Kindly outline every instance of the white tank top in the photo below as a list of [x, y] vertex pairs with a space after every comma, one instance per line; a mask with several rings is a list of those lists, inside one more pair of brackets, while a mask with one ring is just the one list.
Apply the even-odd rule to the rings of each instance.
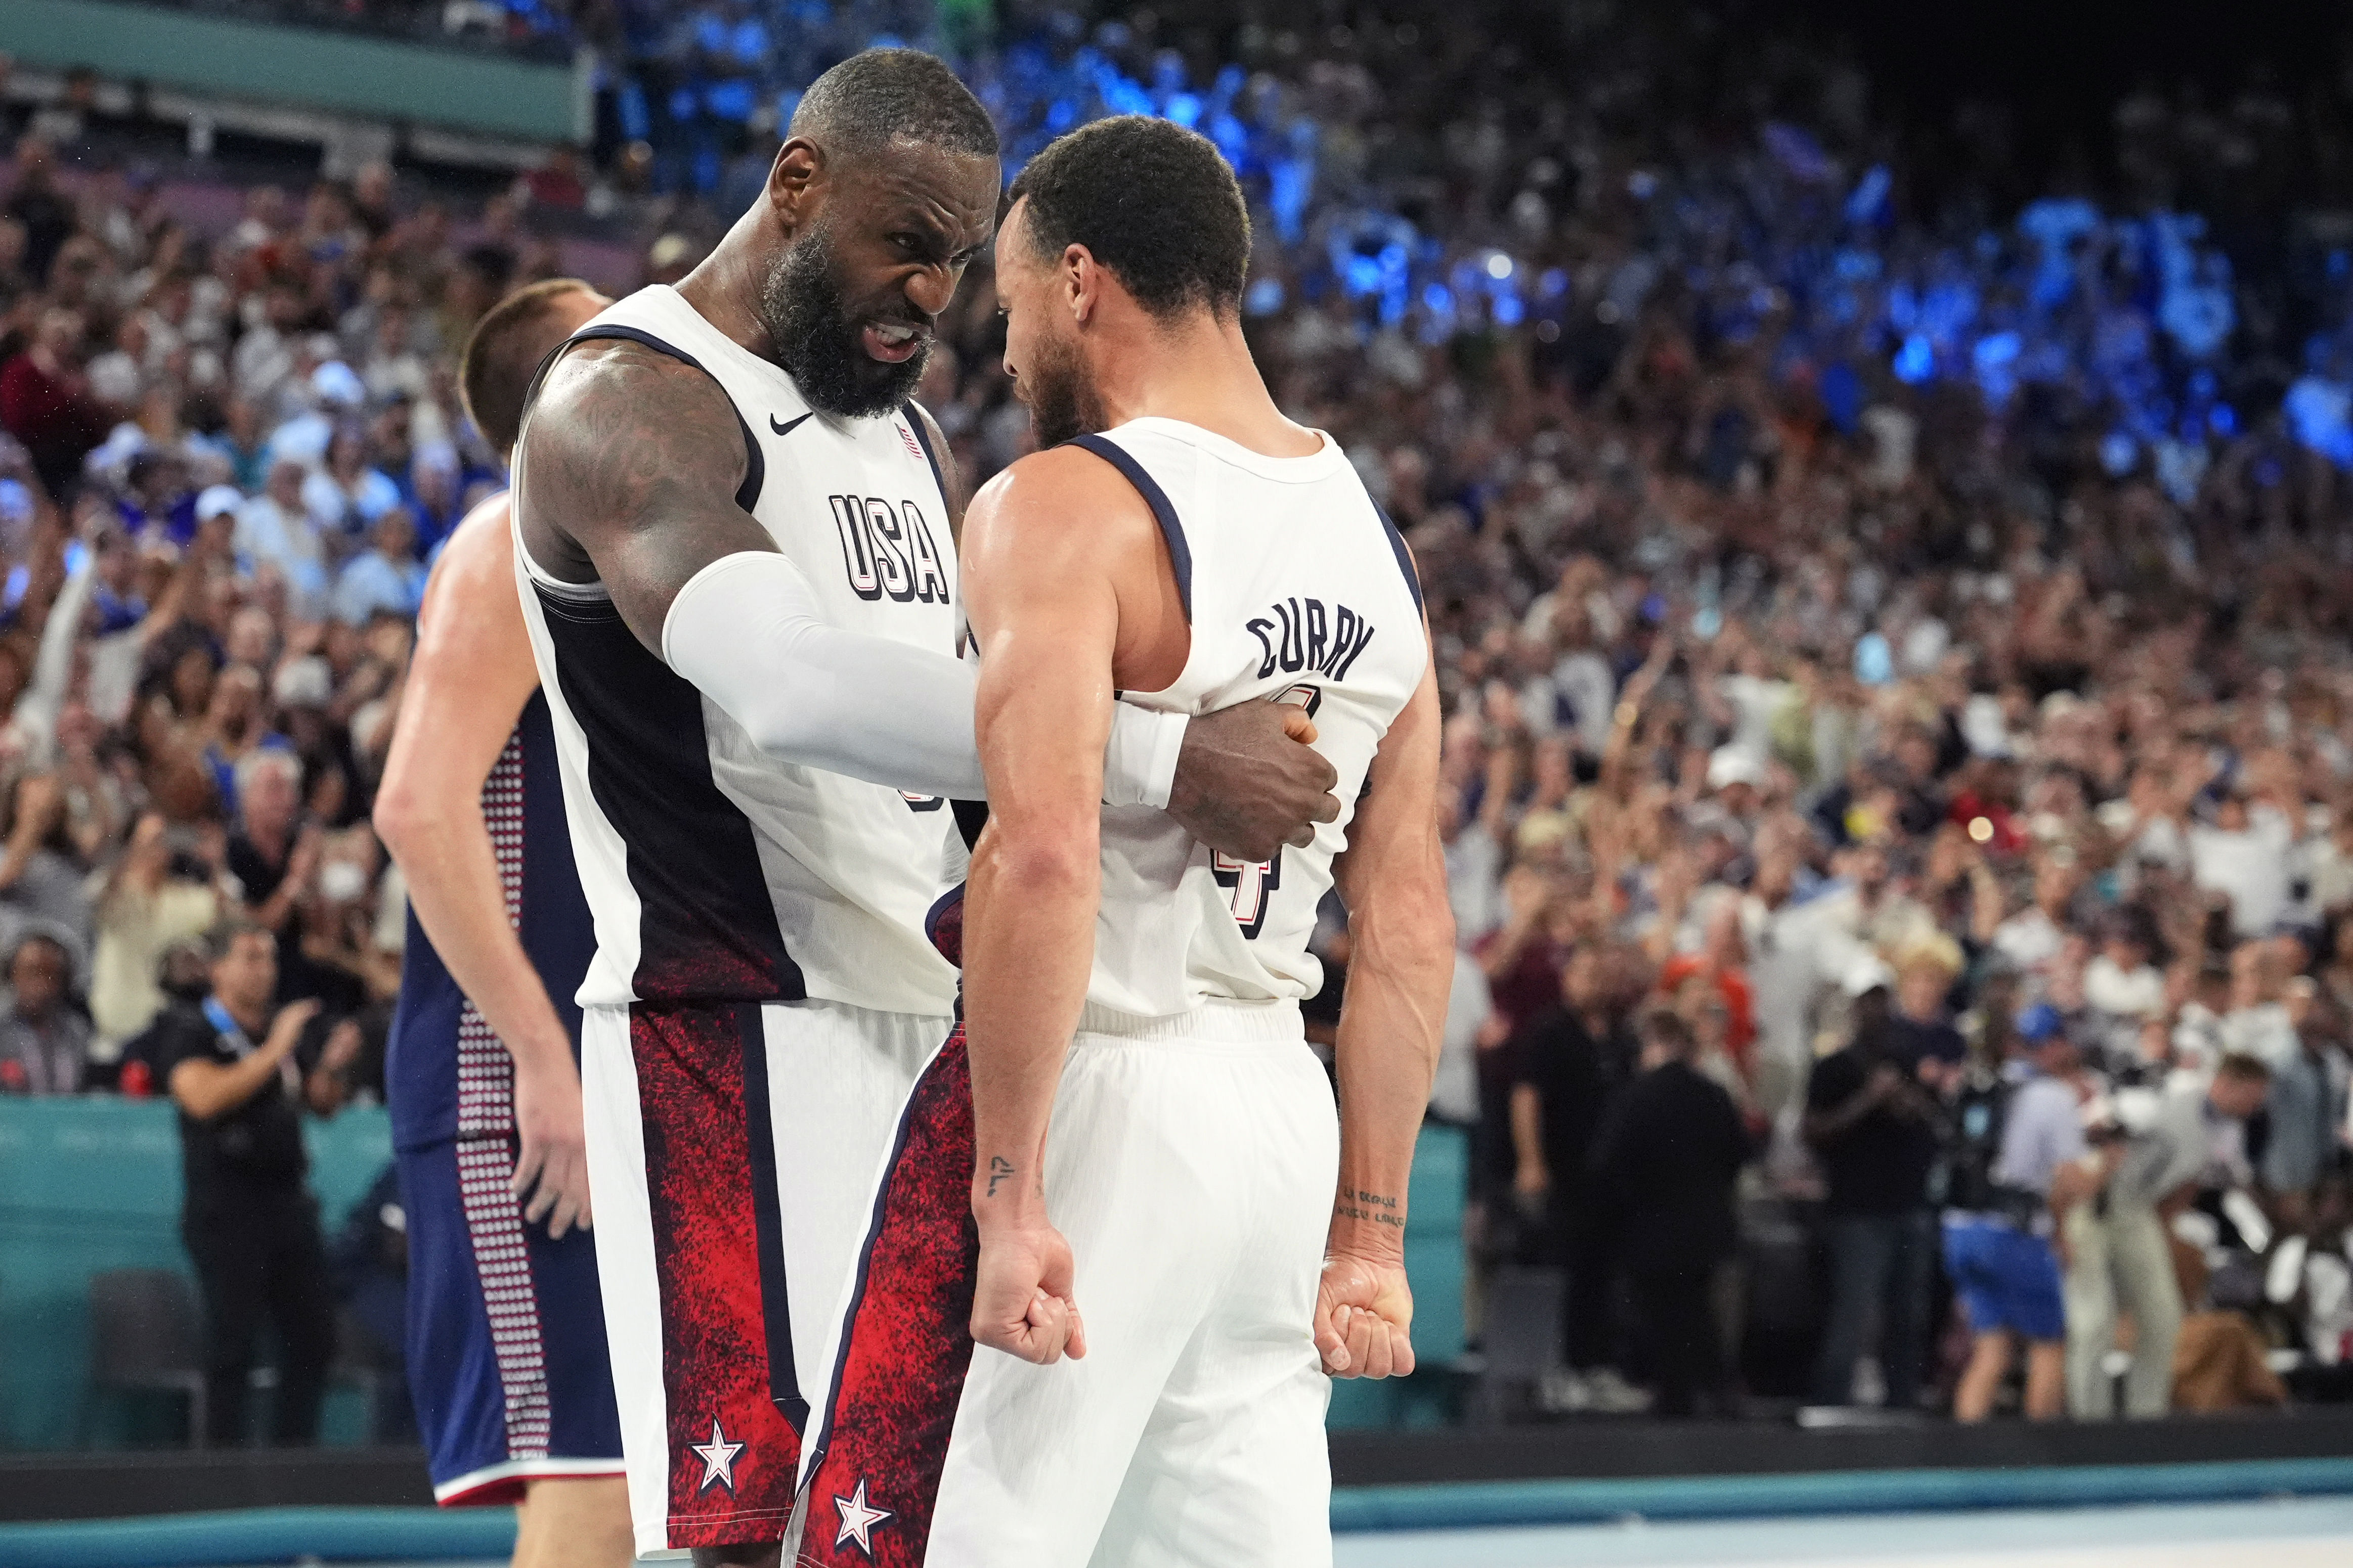
[[1321, 987], [1322, 967], [1306, 947], [1377, 744], [1421, 683], [1429, 659], [1418, 584], [1405, 546], [1335, 441], [1304, 458], [1271, 458], [1190, 424], [1149, 416], [1079, 442], [1120, 468], [1153, 508], [1166, 540], [1191, 628], [1190, 652], [1179, 679], [1163, 692], [1122, 694], [1140, 706], [1198, 715], [1248, 700], [1292, 700], [1308, 707], [1318, 729], [1316, 747], [1336, 768], [1341, 812], [1305, 848], [1285, 847], [1271, 862], [1242, 864], [1200, 845], [1160, 810], [1105, 806], [1102, 819], [1103, 888], [1086, 1027], [1112, 1024], [1103, 1014], [1160, 1018], [1219, 1002], [1264, 1003], [1289, 1010]]
[[[822, 998], [883, 1011], [944, 1016], [954, 1009], [955, 973], [923, 936], [923, 919], [961, 846], [947, 803], [764, 756], [734, 721], [641, 645], [621, 621], [602, 584], [565, 584], [538, 569], [517, 537], [516, 559], [526, 620], [553, 718], [575, 858], [596, 929], [598, 952], [577, 997], [583, 1006], [647, 1001], [711, 1004]], [[956, 559], [937, 468], [913, 406], [883, 417], [847, 422], [812, 410], [784, 370], [727, 339], [671, 288], [655, 285], [611, 306], [573, 339], [628, 338], [701, 367], [733, 401], [752, 460], [738, 500], [809, 580], [833, 625], [955, 655], [957, 651]], [[517, 471], [518, 514], [529, 478]]]

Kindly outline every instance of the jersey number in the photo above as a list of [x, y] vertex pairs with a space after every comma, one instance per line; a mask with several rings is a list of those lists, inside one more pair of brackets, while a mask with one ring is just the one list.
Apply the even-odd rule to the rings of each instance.
[[1254, 941], [1260, 934], [1266, 915], [1270, 894], [1280, 887], [1282, 857], [1264, 862], [1243, 862], [1217, 851], [1212, 858], [1212, 874], [1218, 885], [1229, 891], [1229, 907], [1244, 938]]
[[[1282, 861], [1280, 851], [1272, 860], [1246, 863], [1220, 852], [1212, 852], [1212, 872], [1216, 884], [1229, 891], [1230, 910], [1244, 938], [1256, 941], [1262, 929], [1271, 893], [1280, 888]], [[1271, 700], [1302, 707], [1312, 719], [1320, 706], [1321, 691], [1315, 685], [1302, 683], [1292, 685]]]

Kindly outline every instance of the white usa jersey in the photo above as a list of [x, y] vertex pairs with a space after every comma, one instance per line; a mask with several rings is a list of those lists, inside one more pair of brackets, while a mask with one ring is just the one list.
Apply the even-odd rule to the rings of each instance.
[[[602, 584], [564, 584], [532, 563], [517, 531], [518, 580], [536, 661], [549, 700], [576, 860], [596, 930], [598, 952], [579, 994], [581, 1005], [825, 999], [886, 1012], [944, 1016], [953, 1011], [955, 973], [923, 937], [923, 921], [939, 889], [954, 823], [945, 803], [763, 755], [733, 721], [643, 646], [621, 620]], [[957, 626], [955, 553], [936, 462], [913, 406], [883, 417], [847, 422], [811, 409], [785, 371], [725, 337], [673, 289], [654, 285], [607, 309], [570, 340], [628, 339], [702, 369], [729, 395], [742, 426], [749, 462], [737, 500], [807, 578], [832, 625], [955, 656]], [[530, 477], [517, 471], [517, 518]]]
[[1377, 747], [1423, 680], [1429, 658], [1418, 584], [1404, 543], [1328, 435], [1320, 452], [1297, 459], [1267, 457], [1191, 424], [1149, 416], [1078, 442], [1119, 468], [1151, 506], [1166, 538], [1192, 636], [1181, 677], [1163, 692], [1122, 694], [1129, 703], [1196, 716], [1251, 699], [1294, 701], [1308, 709], [1319, 732], [1315, 745], [1338, 772], [1339, 818], [1318, 826], [1313, 842], [1262, 863], [1241, 863], [1200, 845], [1160, 810], [1106, 806], [1102, 816], [1103, 887], [1089, 1004], [1124, 1016], [1167, 1016], [1218, 1000], [1292, 1004], [1318, 992], [1323, 972], [1307, 945]]

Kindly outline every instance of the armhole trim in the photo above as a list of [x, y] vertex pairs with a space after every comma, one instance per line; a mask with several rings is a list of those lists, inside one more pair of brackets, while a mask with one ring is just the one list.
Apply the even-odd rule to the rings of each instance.
[[943, 506], [951, 510], [955, 506], [955, 499], [947, 494], [943, 467], [929, 429], [929, 422], [923, 410], [913, 401], [902, 405], [902, 411], [914, 437], [930, 467], [936, 487], [940, 493]]
[[1377, 502], [1371, 502], [1383, 528], [1419, 612], [1426, 614], [1426, 607], [1415, 562], [1398, 529], [1385, 510]]
[[1185, 531], [1166, 493], [1134, 456], [1118, 444], [1101, 435], [1090, 434], [1075, 437], [1069, 444], [1088, 450], [1112, 465], [1134, 487], [1154, 514], [1168, 549], [1182, 606], [1188, 626], [1192, 621], [1192, 560]]

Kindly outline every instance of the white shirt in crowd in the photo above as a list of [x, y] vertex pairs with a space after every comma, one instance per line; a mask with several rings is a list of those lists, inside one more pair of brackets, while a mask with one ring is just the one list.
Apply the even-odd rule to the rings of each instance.
[[1503, 922], [1504, 912], [1500, 885], [1502, 851], [1480, 823], [1467, 821], [1444, 847], [1451, 907], [1455, 920], [1457, 945], [1467, 948]]
[[1606, 749], [1614, 722], [1617, 683], [1607, 659], [1588, 647], [1566, 652], [1555, 665], [1551, 677], [1552, 687], [1572, 712], [1574, 731], [1580, 749], [1597, 756]]
[[2205, 824], [2193, 825], [2188, 834], [2194, 882], [2200, 888], [2231, 897], [2234, 932], [2243, 938], [2266, 935], [2275, 927], [2287, 909], [2290, 889], [2288, 856], [2294, 838], [2292, 827], [2282, 813], [2269, 805], [2256, 805], [2250, 809], [2247, 827], [2235, 833]]
[[2063, 946], [2064, 933], [2040, 906], [2031, 906], [2001, 922], [1991, 940], [1996, 950], [2020, 969], [2035, 970], [2057, 956]]
[[1477, 1036], [1493, 1009], [1491, 989], [1482, 968], [1466, 952], [1457, 948], [1440, 1051], [1428, 1104], [1431, 1113], [1450, 1121], [1468, 1124], [1478, 1121]]

